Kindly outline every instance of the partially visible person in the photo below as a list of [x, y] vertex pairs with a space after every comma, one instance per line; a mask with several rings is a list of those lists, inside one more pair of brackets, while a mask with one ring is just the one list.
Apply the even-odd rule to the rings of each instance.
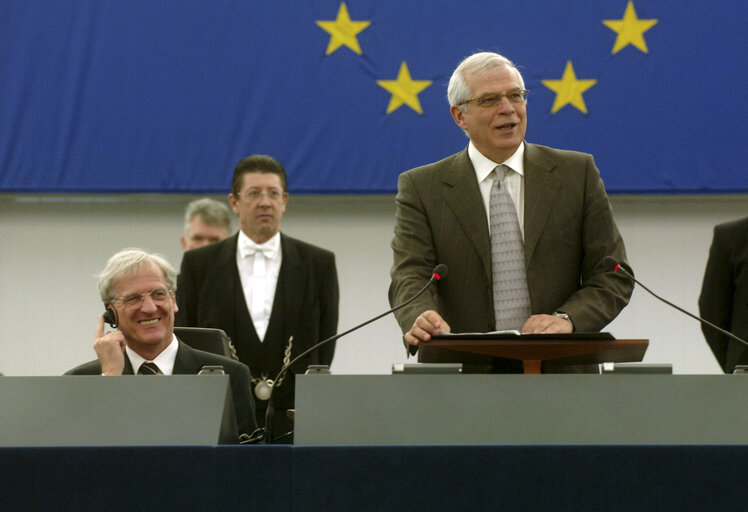
[[202, 198], [191, 202], [186, 206], [185, 215], [184, 235], [180, 239], [183, 252], [201, 247], [227, 238], [230, 232], [232, 219], [230, 210], [226, 204], [210, 198]]
[[117, 330], [106, 332], [104, 315], [99, 315], [93, 346], [98, 358], [67, 371], [66, 375], [150, 375], [197, 374], [204, 365], [222, 366], [226, 374], [230, 376], [238, 433], [251, 435], [257, 427], [254, 404], [250, 391], [251, 373], [246, 365], [228, 358], [191, 348], [176, 337], [173, 331], [175, 314], [178, 310], [175, 296], [177, 275], [175, 270], [163, 257], [137, 249], [126, 249], [112, 256], [98, 279], [99, 292], [105, 307], [117, 326]]
[[[744, 340], [748, 339], [748, 216], [741, 219], [717, 225], [714, 229], [713, 239], [705, 272], [699, 302], [699, 308], [701, 317]], [[732, 373], [736, 365], [748, 365], [748, 346], [731, 339], [708, 326], [702, 324], [702, 331], [716, 359], [725, 373]]]
[[[294, 429], [284, 410], [295, 408], [295, 375], [306, 371], [308, 365], [331, 365], [336, 345], [331, 343], [311, 353], [297, 364], [278, 383], [273, 380], [283, 366], [315, 344], [334, 335], [337, 331], [339, 292], [334, 253], [286, 235], [281, 230], [281, 221], [289, 199], [286, 171], [276, 159], [265, 155], [252, 155], [240, 161], [235, 168], [228, 201], [239, 220], [240, 230], [236, 235], [219, 242], [184, 254], [179, 277], [179, 310], [176, 321], [179, 326], [218, 328], [224, 330], [234, 343], [239, 360], [249, 365], [254, 378], [253, 382], [260, 426], [264, 426], [268, 395], [272, 386], [275, 415], [271, 428], [275, 438]], [[291, 442], [289, 436], [282, 441]]]
[[[403, 303], [425, 285], [437, 263], [447, 265], [450, 275], [395, 314], [410, 352], [419, 351], [419, 362], [462, 362], [466, 371], [477, 373], [511, 373], [523, 371], [521, 362], [430, 347], [429, 340], [441, 332], [483, 332], [503, 330], [550, 334], [598, 331], [614, 319], [627, 304], [634, 287], [630, 280], [607, 269], [602, 260], [609, 255], [628, 268], [624, 243], [616, 225], [600, 174], [591, 155], [529, 143], [525, 139], [527, 125], [526, 90], [523, 78], [516, 66], [503, 55], [483, 51], [465, 58], [456, 68], [450, 80], [447, 94], [453, 119], [469, 138], [466, 149], [443, 160], [407, 171], [399, 176], [389, 299], [392, 306]], [[596, 367], [576, 370], [594, 371]], [[550, 370], [551, 361], [542, 370]]]

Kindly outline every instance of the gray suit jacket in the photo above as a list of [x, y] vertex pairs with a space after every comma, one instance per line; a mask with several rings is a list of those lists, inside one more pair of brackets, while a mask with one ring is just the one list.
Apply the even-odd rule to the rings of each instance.
[[[576, 332], [597, 332], [613, 319], [628, 302], [634, 286], [629, 280], [603, 267], [603, 257], [611, 256], [628, 269], [623, 241], [615, 224], [602, 180], [591, 155], [525, 143], [525, 257], [532, 314], [563, 311], [573, 319]], [[494, 322], [490, 240], [487, 218], [472, 164], [466, 149], [441, 161], [405, 172], [399, 177], [395, 234], [392, 243], [394, 254], [389, 295], [391, 305], [399, 304], [415, 294], [428, 280], [435, 265], [442, 262], [448, 266], [449, 275], [395, 315], [404, 333], [408, 331], [418, 315], [429, 309], [438, 311], [455, 332], [484, 332], [494, 330]], [[488, 358], [432, 348], [423, 343], [418, 359], [427, 362], [455, 361], [485, 364]]]
[[[699, 299], [700, 314], [705, 319], [745, 340], [748, 339], [748, 217], [716, 226]], [[702, 325], [702, 331], [712, 351], [725, 373], [732, 373], [736, 364], [748, 364], [748, 347], [721, 334], [708, 326]]]
[[[173, 375], [196, 375], [204, 365], [218, 365], [223, 366], [225, 373], [230, 376], [232, 395], [238, 430], [239, 434], [252, 434], [257, 427], [253, 397], [250, 391], [250, 374], [249, 369], [246, 365], [225, 357], [194, 349], [180, 340], [173, 370]], [[68, 371], [65, 375], [101, 375], [101, 369], [99, 360], [92, 360]], [[129, 358], [125, 354], [125, 367], [122, 375], [134, 375], [133, 368]]]

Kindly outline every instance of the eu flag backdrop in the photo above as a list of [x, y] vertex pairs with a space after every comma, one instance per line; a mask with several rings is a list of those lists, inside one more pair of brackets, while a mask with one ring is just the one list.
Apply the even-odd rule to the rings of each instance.
[[743, 88], [748, 82], [745, 60], [748, 6], [743, 2], [688, 0], [525, 0], [520, 2], [431, 0], [390, 2], [371, 0], [82, 0], [59, 2], [40, 0], [6, 0], [0, 3], [0, 192], [41, 193], [107, 193], [140, 192], [222, 193], [228, 190], [234, 165], [253, 152], [272, 155], [287, 168], [292, 193], [392, 193], [399, 173], [461, 150], [468, 140], [451, 118], [446, 97], [447, 82], [458, 61], [476, 51], [498, 51], [513, 60], [522, 71], [529, 91], [527, 141], [592, 153], [611, 193], [748, 193], [748, 103]]

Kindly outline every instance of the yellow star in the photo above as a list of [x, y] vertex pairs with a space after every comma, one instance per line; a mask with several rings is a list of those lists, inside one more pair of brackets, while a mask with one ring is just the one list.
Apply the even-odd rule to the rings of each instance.
[[582, 95], [586, 91], [597, 83], [597, 80], [591, 79], [577, 80], [571, 61], [567, 61], [566, 67], [561, 80], [542, 80], [542, 84], [556, 93], [556, 98], [552, 107], [551, 114], [555, 113], [567, 104], [571, 104], [583, 113], [587, 114], [587, 110]]
[[419, 114], [423, 114], [423, 112], [417, 95], [422, 91], [432, 84], [432, 81], [416, 81], [412, 80], [406, 62], [402, 61], [397, 80], [378, 80], [377, 84], [392, 94], [386, 113], [389, 114], [404, 104], [407, 105]]
[[603, 24], [618, 34], [612, 51], [613, 55], [630, 44], [632, 44], [643, 52], [648, 54], [648, 51], [643, 34], [653, 26], [658, 23], [658, 19], [638, 19], [632, 0], [628, 1], [623, 18], [620, 20], [603, 20]]
[[329, 55], [342, 46], [345, 45], [356, 53], [361, 55], [362, 53], [357, 40], [356, 35], [368, 27], [372, 23], [369, 21], [351, 21], [345, 2], [341, 2], [335, 21], [316, 21], [316, 24], [331, 35], [326, 54]]

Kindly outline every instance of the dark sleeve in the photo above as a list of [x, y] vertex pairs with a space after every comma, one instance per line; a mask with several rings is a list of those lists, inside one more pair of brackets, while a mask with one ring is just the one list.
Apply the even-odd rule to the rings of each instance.
[[[714, 229], [713, 241], [710, 250], [699, 299], [699, 310], [702, 318], [726, 330], [730, 330], [733, 306], [734, 284], [732, 276], [733, 271], [729, 248], [725, 242], [725, 238], [721, 234], [719, 226]], [[716, 359], [725, 372], [729, 371], [726, 360], [728, 340], [724, 335], [707, 326], [702, 324], [702, 331]]]
[[627, 304], [633, 291], [634, 282], [604, 266], [603, 261], [608, 255], [633, 274], [628, 263], [624, 243], [613, 217], [613, 213], [599, 172], [591, 155], [585, 155], [584, 203], [581, 233], [582, 252], [580, 285], [563, 304], [555, 309], [565, 312], [574, 320], [575, 330], [582, 332], [597, 332], [613, 320]]
[[177, 281], [177, 289], [176, 293], [178, 310], [175, 316], [175, 326], [186, 327], [192, 327], [197, 326], [197, 294], [198, 288], [196, 275], [192, 255], [188, 250], [183, 256], [179, 275]]
[[[323, 260], [322, 268], [322, 273], [323, 277], [320, 281], [320, 287], [318, 291], [320, 300], [320, 315], [319, 332], [316, 338], [321, 341], [329, 338], [333, 336], [337, 333], [339, 310], [339, 287], [334, 254], [331, 254]], [[319, 349], [319, 356], [320, 364], [326, 365], [330, 365], [333, 359], [335, 348], [335, 343], [331, 342]]]
[[245, 364], [236, 362], [235, 367], [231, 374], [232, 397], [236, 414], [237, 425], [239, 434], [252, 434], [257, 427], [255, 407], [254, 400], [252, 396], [250, 384], [251, 378], [250, 370]]
[[[390, 306], [393, 307], [404, 302], [415, 295], [429, 280], [432, 271], [437, 262], [436, 250], [430, 222], [422, 199], [410, 173], [403, 173], [398, 179], [398, 192], [396, 198], [396, 220], [393, 239], [391, 245], [393, 252], [393, 264], [390, 271], [391, 279], [388, 294]], [[402, 332], [408, 332], [418, 316], [428, 310], [435, 310], [444, 316], [444, 311], [439, 311], [436, 289], [436, 285], [432, 285], [428, 291], [424, 293], [417, 299], [394, 313]]]

